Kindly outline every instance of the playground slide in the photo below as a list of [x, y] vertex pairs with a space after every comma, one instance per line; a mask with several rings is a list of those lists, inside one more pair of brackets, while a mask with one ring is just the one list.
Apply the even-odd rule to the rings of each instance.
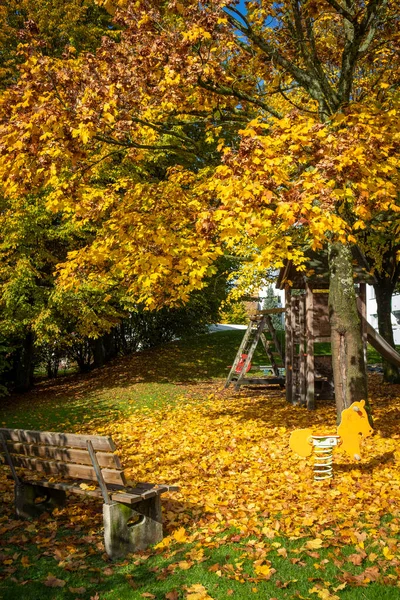
[[368, 341], [380, 355], [384, 358], [390, 363], [396, 366], [400, 367], [400, 355], [388, 344], [384, 338], [379, 335], [371, 325], [367, 321], [367, 337]]

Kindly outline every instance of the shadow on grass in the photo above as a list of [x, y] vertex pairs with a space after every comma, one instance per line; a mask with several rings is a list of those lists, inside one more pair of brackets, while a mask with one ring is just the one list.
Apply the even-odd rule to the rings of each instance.
[[275, 427], [290, 429], [310, 427], [311, 425], [324, 423], [328, 425], [335, 422], [335, 403], [331, 400], [321, 400], [317, 402], [317, 409], [309, 412], [305, 407], [293, 406], [287, 403], [285, 397], [285, 391], [280, 389], [271, 389], [260, 388], [251, 390], [242, 388], [235, 398], [241, 398], [242, 402], [238, 406], [236, 402], [230, 406], [228, 397], [225, 410], [213, 412], [212, 416], [217, 419], [223, 416], [231, 416], [242, 421], [263, 421], [266, 425], [266, 436], [276, 435]]
[[377, 456], [366, 462], [359, 464], [353, 462], [348, 464], [335, 462], [334, 467], [334, 471], [345, 472], [351, 472], [357, 469], [363, 473], [372, 473], [375, 469], [379, 469], [384, 465], [391, 464], [395, 462], [395, 456], [394, 451], [390, 451]]
[[[160, 347], [138, 352], [128, 356], [115, 359], [103, 367], [84, 374], [75, 374], [59, 377], [54, 380], [41, 380], [32, 392], [44, 393], [49, 392], [56, 396], [61, 395], [66, 391], [93, 391], [97, 389], [103, 389], [128, 386], [138, 383], [174, 383], [195, 384], [202, 380], [225, 377], [228, 373], [228, 367], [233, 361], [242, 336], [240, 332], [235, 330], [201, 335], [190, 339], [173, 342]], [[11, 402], [19, 396], [15, 395], [5, 403]]]

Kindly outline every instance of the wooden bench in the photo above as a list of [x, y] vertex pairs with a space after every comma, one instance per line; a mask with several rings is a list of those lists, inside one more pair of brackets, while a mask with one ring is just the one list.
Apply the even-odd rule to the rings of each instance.
[[[104, 539], [106, 552], [112, 559], [123, 557], [126, 553], [144, 549], [149, 545], [160, 542], [163, 537], [160, 495], [168, 491], [177, 491], [177, 486], [157, 485], [145, 483], [131, 487], [126, 481], [119, 457], [115, 453], [116, 447], [111, 437], [34, 431], [0, 428], [0, 464], [9, 464], [15, 484], [15, 506], [17, 515], [24, 518], [37, 517], [44, 512], [64, 505], [66, 500], [66, 492], [99, 498], [103, 498]], [[38, 477], [44, 475], [46, 479], [24, 478], [27, 471], [36, 473]], [[133, 526], [128, 522], [135, 520]]]

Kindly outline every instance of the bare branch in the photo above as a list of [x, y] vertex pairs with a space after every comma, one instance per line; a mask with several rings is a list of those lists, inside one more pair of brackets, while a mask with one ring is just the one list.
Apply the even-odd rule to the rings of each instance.
[[152, 145], [142, 144], [135, 142], [131, 140], [120, 140], [107, 136], [100, 134], [93, 135], [93, 139], [109, 144], [119, 146], [123, 148], [128, 148], [145, 149], [157, 151], [161, 151], [170, 150], [179, 153], [183, 153], [188, 154], [195, 155], [195, 153], [180, 146], [176, 146], [168, 144], [164, 145]]
[[257, 106], [268, 112], [277, 118], [282, 118], [282, 116], [276, 109], [260, 100], [249, 95], [243, 92], [240, 92], [232, 88], [225, 87], [221, 86], [217, 87], [200, 79], [199, 78], [198, 82], [200, 86], [219, 95], [226, 96], [232, 96], [240, 100], [248, 102]]
[[344, 7], [336, 0], [326, 0], [327, 3], [335, 9], [338, 14], [339, 14], [345, 19], [351, 23], [354, 24], [356, 23], [356, 19], [355, 15], [351, 13], [348, 9]]
[[248, 29], [251, 29], [251, 26], [245, 15], [244, 15], [234, 6], [230, 5], [226, 7], [226, 8], [231, 11], [238, 15], [243, 21]]
[[265, 54], [269, 61], [273, 62], [287, 71], [299, 85], [301, 85], [311, 96], [315, 100], [322, 106], [324, 106], [324, 113], [329, 106], [329, 111], [333, 112], [336, 108], [337, 104], [337, 96], [328, 83], [321, 75], [317, 78], [314, 73], [312, 74], [306, 70], [299, 67], [291, 61], [286, 58], [274, 45], [266, 41], [260, 36], [250, 27], [245, 27], [233, 17], [229, 13], [225, 12], [228, 20], [234, 27], [240, 31], [257, 47]]
[[387, 4], [387, 0], [370, 0], [367, 6], [366, 11], [361, 23], [352, 23], [351, 28], [347, 28], [347, 42], [342, 57], [341, 73], [338, 86], [339, 97], [341, 103], [345, 103], [349, 101], [353, 82], [353, 76], [357, 61], [360, 53], [365, 52], [375, 37], [380, 12]]
[[313, 111], [300, 106], [299, 106], [289, 98], [281, 88], [280, 87], [279, 92], [286, 101], [297, 109], [303, 112], [305, 112], [313, 114], [318, 114], [318, 111]]

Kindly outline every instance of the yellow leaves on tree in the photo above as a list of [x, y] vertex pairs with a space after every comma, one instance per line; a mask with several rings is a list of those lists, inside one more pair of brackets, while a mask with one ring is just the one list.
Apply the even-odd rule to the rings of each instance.
[[[115, 16], [115, 26], [122, 30], [115, 44], [106, 38], [97, 52], [78, 57], [73, 52], [59, 58], [43, 57], [35, 50], [22, 68], [20, 80], [0, 99], [0, 175], [5, 196], [45, 193], [48, 209], [84, 226], [92, 224], [93, 242], [80, 249], [59, 267], [61, 285], [78, 286], [88, 278], [102, 289], [123, 285], [128, 297], [153, 309], [160, 304], [184, 302], [210, 272], [212, 263], [224, 252], [240, 259], [236, 283], [244, 288], [289, 258], [301, 266], [305, 247], [317, 250], [328, 243], [356, 244], [366, 231], [385, 232], [387, 213], [396, 220], [400, 210], [397, 192], [399, 185], [399, 99], [390, 82], [396, 80], [398, 41], [390, 25], [394, 6], [370, 5], [371, 15], [360, 0], [352, 14], [332, 3], [313, 2], [303, 6], [285, 0], [281, 9], [273, 1], [250, 2], [245, 15], [222, 0], [202, 5], [195, 2], [97, 1]], [[277, 27], [264, 26], [271, 17]], [[374, 43], [379, 29], [380, 44]]]

